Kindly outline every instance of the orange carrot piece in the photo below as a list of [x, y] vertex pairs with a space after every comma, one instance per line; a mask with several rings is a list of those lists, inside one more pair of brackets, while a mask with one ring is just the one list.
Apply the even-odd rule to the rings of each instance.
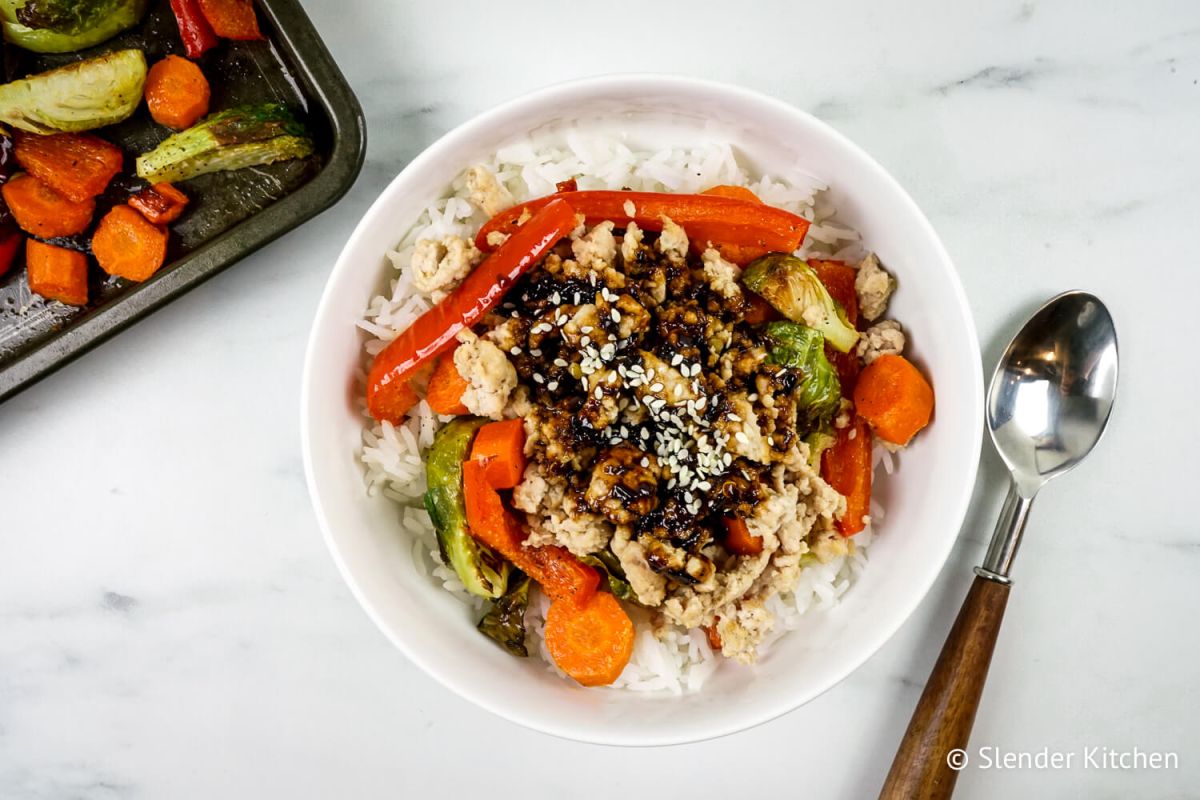
[[870, 423], [876, 435], [893, 444], [906, 445], [914, 435], [929, 423], [934, 408], [934, 395], [932, 387], [918, 369], [903, 356], [887, 354], [879, 357], [864, 369], [858, 378], [853, 397], [857, 413]]
[[28, 174], [18, 174], [7, 181], [0, 191], [18, 226], [28, 233], [43, 238], [50, 238], [74, 235], [86, 229], [90, 223], [95, 209], [95, 201], [90, 199], [80, 202], [73, 201], [58, 193], [45, 183]]
[[755, 536], [750, 533], [746, 522], [740, 518], [724, 517], [723, 521], [726, 531], [726, 536], [724, 542], [726, 549], [738, 556], [753, 556], [761, 554], [763, 550], [763, 541], [761, 536]]
[[463, 485], [468, 526], [473, 537], [499, 553], [538, 583], [552, 600], [572, 600], [584, 602], [596, 593], [599, 582], [599, 573], [591, 567], [583, 564], [564, 548], [556, 545], [527, 548], [523, 546], [526, 533], [516, 519], [504, 506], [499, 494], [489, 483], [484, 463], [469, 459], [463, 465]]
[[462, 403], [462, 397], [469, 384], [460, 374], [455, 365], [452, 351], [440, 357], [436, 363], [427, 388], [426, 399], [431, 409], [440, 414], [457, 415], [467, 414], [470, 410]]
[[264, 38], [260, 31], [251, 0], [199, 0], [201, 11], [217, 36], [228, 39], [241, 40], [252, 40]]
[[480, 428], [475, 438], [471, 452], [471, 459], [484, 462], [487, 479], [495, 489], [511, 489], [521, 481], [524, 474], [526, 463], [524, 452], [525, 438], [524, 421], [520, 418], [489, 423]]
[[584, 686], [608, 685], [617, 680], [631, 657], [634, 643], [634, 626], [621, 604], [611, 593], [604, 592], [596, 594], [583, 604], [569, 599], [552, 602], [546, 616], [544, 635], [547, 648], [555, 663], [571, 677]]
[[109, 274], [140, 282], [148, 279], [161, 267], [165, 259], [168, 236], [167, 230], [148, 221], [136, 210], [127, 205], [119, 205], [113, 207], [100, 222], [92, 237], [92, 250], [102, 269]]
[[195, 63], [176, 55], [168, 55], [149, 70], [145, 84], [144, 93], [148, 108], [153, 119], [160, 124], [176, 130], [181, 130], [189, 127], [208, 112], [211, 93], [209, 84], [203, 73]]
[[821, 475], [835, 490], [846, 497], [847, 507], [845, 514], [836, 523], [838, 530], [846, 537], [856, 534], [865, 528], [864, 518], [869, 512], [872, 483], [872, 450], [871, 431], [863, 419], [855, 417], [853, 424], [837, 431], [836, 442], [823, 454]]
[[169, 183], [163, 182], [151, 186], [131, 196], [128, 201], [129, 205], [137, 210], [150, 222], [156, 225], [163, 225], [175, 221], [184, 211], [189, 199], [184, 193]]
[[725, 197], [761, 204], [762, 200], [750, 190], [744, 186], [728, 185], [716, 185], [699, 193], [705, 195]]
[[110, 182], [121, 171], [123, 164], [123, 153], [117, 146], [94, 135], [86, 133], [65, 133], [43, 136], [19, 132], [15, 139], [14, 154], [19, 164], [30, 174], [73, 202], [84, 202], [102, 194]]
[[61, 301], [66, 304], [80, 306], [86, 305], [88, 300], [87, 269], [87, 258], [84, 253], [29, 239], [26, 248], [27, 280], [30, 290], [48, 299]]

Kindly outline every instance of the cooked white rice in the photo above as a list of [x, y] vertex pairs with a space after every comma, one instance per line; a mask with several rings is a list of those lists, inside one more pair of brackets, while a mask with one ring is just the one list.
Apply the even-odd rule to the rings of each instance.
[[[767, 203], [797, 213], [813, 222], [802, 253], [854, 260], [862, 254], [855, 232], [832, 221], [834, 210], [823, 195], [824, 185], [807, 177], [751, 177], [738, 164], [729, 144], [715, 142], [693, 147], [635, 151], [618, 139], [570, 132], [562, 146], [538, 146], [524, 140], [499, 149], [489, 166], [518, 201], [553, 193], [556, 183], [575, 178], [580, 189], [629, 189], [645, 191], [696, 192], [717, 184], [746, 185]], [[421, 455], [432, 443], [436, 429], [451, 418], [438, 415], [422, 400], [407, 420], [398, 426], [372, 420], [362, 405], [365, 422], [361, 455], [368, 495], [381, 494], [398, 503], [403, 533], [411, 537], [414, 568], [478, 612], [484, 601], [467, 593], [451, 568], [441, 562], [431, 522], [420, 501], [426, 487]], [[363, 372], [374, 355], [432, 305], [430, 298], [414, 289], [407, 267], [417, 240], [451, 235], [472, 236], [488, 217], [469, 203], [463, 175], [453, 182], [448, 194], [429, 205], [388, 255], [396, 271], [387, 292], [372, 299], [359, 326], [370, 335], [365, 345]], [[698, 690], [717, 669], [746, 669], [714, 655], [703, 633], [670, 626], [655, 632], [647, 612], [633, 609], [637, 637], [631, 661], [612, 688], [679, 694]], [[772, 597], [766, 605], [776, 618], [774, 628], [758, 649], [761, 660], [779, 637], [798, 626], [803, 614], [831, 609], [866, 567], [873, 525], [883, 519], [883, 510], [872, 500], [872, 525], [855, 537], [853, 554], [806, 567], [793, 591]], [[554, 671], [559, 672], [546, 651], [542, 634], [548, 600], [535, 590], [527, 617], [530, 647]], [[894, 455], [877, 447], [876, 463], [892, 474]]]

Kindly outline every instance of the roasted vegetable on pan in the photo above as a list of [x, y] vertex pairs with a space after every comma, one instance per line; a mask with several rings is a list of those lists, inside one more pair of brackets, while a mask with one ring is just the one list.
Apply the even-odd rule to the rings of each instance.
[[77, 62], [0, 86], [0, 122], [25, 131], [42, 134], [85, 131], [123, 121], [133, 113], [141, 101], [147, 70], [146, 59], [141, 50], [127, 49]]
[[136, 24], [144, 16], [149, 0], [0, 0], [0, 16], [3, 20], [4, 36], [7, 41], [22, 48], [39, 53], [57, 53], [70, 52], [100, 44]]
[[277, 103], [263, 103], [236, 107], [213, 114], [190, 128], [167, 138], [157, 148], [137, 158], [137, 175], [151, 183], [184, 181], [202, 174], [224, 170], [231, 170], [309, 156], [313, 151], [313, 143], [306, 129], [284, 105]]

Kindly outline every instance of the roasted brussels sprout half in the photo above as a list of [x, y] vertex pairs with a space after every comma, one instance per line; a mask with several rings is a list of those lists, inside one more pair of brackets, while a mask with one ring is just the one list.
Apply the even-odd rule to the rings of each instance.
[[235, 107], [211, 115], [190, 128], [167, 138], [154, 149], [136, 159], [138, 176], [153, 183], [182, 181], [210, 172], [236, 169], [307, 156], [313, 152], [313, 143], [306, 129], [284, 105], [277, 103], [262, 103]]
[[637, 603], [637, 599], [616, 556], [607, 549], [593, 554], [580, 557], [580, 561], [597, 569], [605, 576], [609, 591], [619, 599]]
[[839, 352], [849, 352], [858, 340], [858, 333], [848, 321], [844, 310], [831, 296], [813, 269], [800, 258], [780, 253], [772, 253], [755, 260], [743, 272], [742, 281], [748, 288], [761, 296], [788, 319], [815, 329]]
[[147, 72], [145, 57], [140, 50], [128, 49], [81, 61], [5, 84], [0, 86], [0, 121], [22, 130], [40, 134], [84, 131], [116, 123], [128, 118], [140, 103]]
[[479, 631], [499, 644], [512, 655], [520, 657], [527, 657], [528, 653], [525, 640], [526, 634], [524, 618], [528, 604], [530, 580], [524, 573], [515, 572], [510, 578], [508, 591], [493, 603], [491, 607], [477, 625]]
[[764, 336], [768, 349], [767, 361], [798, 371], [804, 374], [796, 389], [799, 429], [806, 430], [828, 425], [837, 412], [841, 402], [841, 388], [837, 373], [825, 355], [824, 337], [814, 329], [796, 322], [770, 322], [765, 329]]
[[477, 431], [487, 420], [480, 418], [461, 417], [450, 422], [438, 431], [426, 460], [427, 491], [424, 497], [424, 503], [434, 526], [441, 555], [446, 564], [452, 567], [467, 591], [478, 596], [493, 599], [505, 595], [510, 569], [510, 564], [471, 536], [467, 527], [461, 465], [468, 458], [471, 444]]

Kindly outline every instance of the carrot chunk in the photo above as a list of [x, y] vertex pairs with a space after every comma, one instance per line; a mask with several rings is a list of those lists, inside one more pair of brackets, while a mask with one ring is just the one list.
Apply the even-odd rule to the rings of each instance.
[[48, 299], [61, 301], [66, 304], [80, 306], [86, 305], [88, 300], [87, 271], [87, 259], [84, 253], [29, 239], [26, 248], [27, 278], [30, 290]]
[[621, 604], [613, 595], [604, 592], [596, 594], [583, 604], [570, 599], [553, 601], [547, 613], [544, 634], [547, 648], [556, 664], [570, 676], [584, 686], [610, 685], [619, 677], [631, 657], [634, 643], [634, 626]]
[[916, 433], [925, 427], [930, 420], [934, 405], [934, 390], [918, 369], [903, 356], [888, 354], [879, 357], [864, 369], [858, 378], [853, 397], [857, 413], [866, 420], [880, 438], [897, 445], [906, 445]]
[[208, 112], [211, 95], [210, 85], [198, 65], [184, 58], [174, 55], [168, 55], [149, 70], [145, 83], [144, 94], [152, 118], [161, 125], [177, 130], [181, 130], [189, 127]]
[[128, 201], [129, 205], [137, 210], [150, 222], [156, 225], [163, 225], [175, 221], [184, 211], [189, 199], [184, 193], [169, 183], [163, 182], [151, 186], [131, 196]]
[[755, 203], [762, 203], [762, 200], [749, 189], [743, 186], [729, 185], [716, 185], [699, 193], [704, 195], [725, 197]]
[[469, 460], [463, 463], [463, 485], [467, 519], [471, 535], [497, 552], [540, 584], [548, 596], [555, 600], [565, 599], [583, 602], [595, 594], [599, 581], [599, 573], [591, 567], [583, 564], [564, 548], [556, 545], [536, 547], [523, 547], [526, 533], [516, 519], [504, 506], [499, 494], [489, 483], [484, 465], [481, 461]]
[[15, 141], [14, 154], [19, 164], [30, 174], [73, 202], [84, 202], [102, 194], [110, 182], [121, 171], [123, 164], [123, 153], [117, 146], [94, 135], [85, 133], [62, 133], [44, 136], [18, 132]]
[[237, 40], [254, 40], [263, 38], [258, 25], [252, 1], [248, 0], [199, 0], [201, 11], [213, 30], [219, 37]]
[[426, 399], [431, 409], [439, 414], [456, 415], [468, 414], [469, 410], [462, 402], [462, 397], [469, 384], [460, 374], [455, 365], [452, 351], [440, 357], [436, 363], [427, 388]]
[[725, 517], [723, 521], [726, 531], [724, 546], [735, 555], [746, 556], [760, 555], [763, 551], [763, 541], [761, 536], [756, 536], [751, 534], [745, 521], [739, 518]]
[[511, 489], [521, 481], [524, 474], [526, 463], [524, 452], [525, 438], [524, 423], [522, 419], [513, 419], [489, 423], [481, 427], [476, 436], [471, 451], [471, 459], [484, 462], [487, 479], [495, 489]]
[[92, 239], [92, 250], [102, 269], [109, 274], [140, 282], [148, 279], [161, 267], [165, 259], [168, 236], [167, 230], [148, 221], [136, 210], [127, 205], [119, 205], [113, 207], [98, 225]]
[[86, 229], [90, 223], [95, 209], [95, 202], [91, 199], [80, 202], [73, 201], [58, 193], [47, 184], [28, 174], [19, 174], [8, 180], [0, 191], [18, 226], [28, 233], [43, 238], [50, 238], [74, 235]]
[[871, 432], [864, 420], [856, 416], [853, 424], [837, 431], [836, 442], [823, 454], [821, 475], [832, 487], [846, 498], [847, 506], [845, 514], [836, 523], [838, 530], [845, 536], [851, 536], [865, 529], [864, 518], [869, 512], [873, 473]]

